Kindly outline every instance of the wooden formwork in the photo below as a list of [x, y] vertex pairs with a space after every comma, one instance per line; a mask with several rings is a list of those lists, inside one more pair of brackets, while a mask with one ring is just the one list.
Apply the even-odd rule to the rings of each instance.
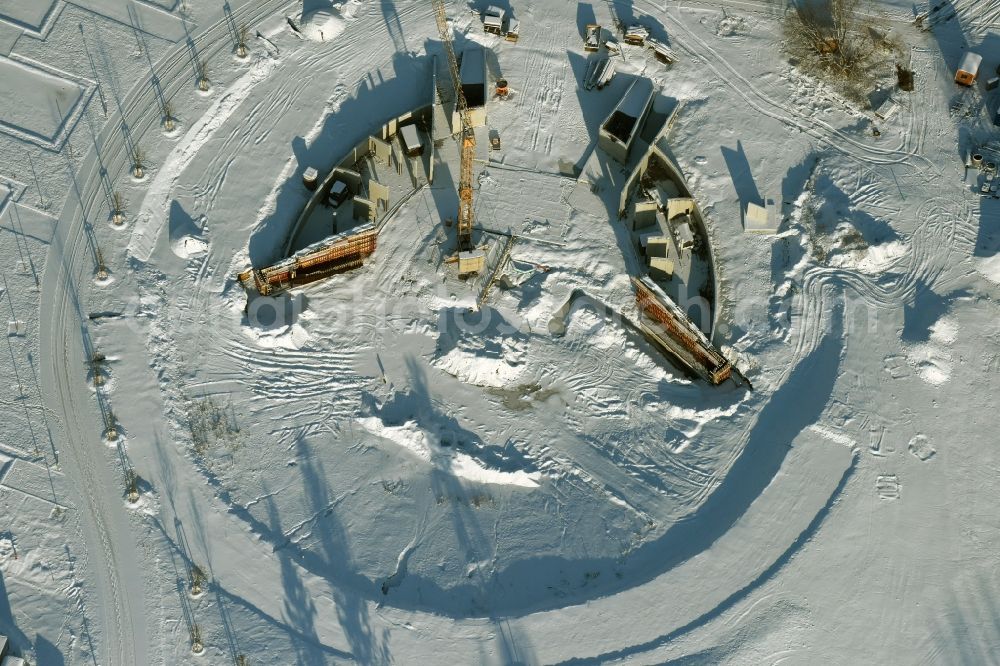
[[655, 285], [639, 278], [631, 278], [636, 291], [636, 303], [641, 315], [640, 322], [644, 330], [662, 347], [712, 384], [719, 384], [731, 377], [732, 366], [693, 323], [688, 316]]
[[377, 239], [377, 230], [369, 224], [352, 233], [339, 234], [303, 250], [271, 267], [246, 271], [237, 276], [246, 289], [252, 285], [261, 295], [268, 295], [313, 282], [331, 275], [360, 267], [366, 258], [375, 251]]

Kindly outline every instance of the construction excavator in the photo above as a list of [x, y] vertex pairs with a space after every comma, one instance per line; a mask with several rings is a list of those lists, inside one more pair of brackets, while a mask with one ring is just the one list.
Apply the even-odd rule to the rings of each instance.
[[476, 141], [472, 120], [462, 88], [460, 74], [446, 15], [444, 0], [432, 0], [438, 31], [446, 53], [455, 96], [456, 106], [461, 122], [460, 146], [461, 158], [460, 178], [458, 191], [459, 199], [459, 207], [457, 223], [457, 244], [459, 253], [474, 250], [472, 235], [474, 221], [472, 180]]

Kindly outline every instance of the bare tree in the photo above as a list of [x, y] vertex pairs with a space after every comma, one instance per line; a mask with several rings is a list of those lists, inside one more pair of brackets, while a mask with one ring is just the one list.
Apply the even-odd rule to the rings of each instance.
[[133, 470], [129, 469], [126, 473], [126, 480], [127, 498], [130, 503], [134, 504], [139, 501], [138, 477]]
[[795, 60], [798, 67], [809, 73], [820, 75], [829, 80], [847, 96], [860, 101], [871, 88], [871, 80], [876, 77], [886, 60], [884, 53], [899, 50], [899, 41], [893, 37], [884, 20], [880, 18], [868, 0], [796, 0], [792, 11], [788, 13], [784, 26], [786, 49]]
[[127, 206], [127, 202], [124, 197], [120, 192], [116, 191], [112, 193], [112, 222], [116, 225], [120, 225], [124, 223], [125, 214]]
[[198, 86], [201, 91], [208, 91], [210, 83], [208, 61], [200, 56], [196, 58], [196, 68], [198, 79]]
[[144, 178], [145, 158], [145, 153], [141, 147], [138, 144], [134, 145], [131, 153], [133, 164], [133, 176], [138, 179]]
[[191, 590], [191, 594], [196, 596], [201, 594], [203, 590], [203, 585], [206, 579], [206, 577], [203, 571], [198, 565], [194, 564], [191, 568], [190, 572]]
[[200, 627], [196, 624], [191, 625], [191, 649], [193, 653], [198, 654], [202, 653], [204, 651], [204, 647], [201, 636]]
[[245, 22], [239, 26], [237, 37], [237, 56], [244, 59], [248, 54], [248, 50], [247, 45], [249, 33], [249, 27]]
[[162, 106], [163, 124], [164, 130], [167, 132], [172, 132], [175, 127], [175, 122], [174, 109], [170, 101], [164, 101]]

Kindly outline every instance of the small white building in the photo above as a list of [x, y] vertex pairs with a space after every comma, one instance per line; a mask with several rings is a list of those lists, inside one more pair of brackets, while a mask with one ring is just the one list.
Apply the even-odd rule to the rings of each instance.
[[318, 170], [314, 167], [307, 167], [303, 173], [303, 183], [306, 188], [310, 190], [314, 190], [317, 188], [319, 175]]
[[982, 62], [982, 56], [976, 53], [970, 51], [965, 54], [956, 72], [955, 81], [960, 84], [968, 86], [973, 84], [977, 76], [979, 68]]
[[767, 207], [758, 205], [754, 203], [748, 203], [744, 213], [744, 229], [745, 233], [767, 234], [775, 234], [778, 230], [778, 224], [777, 215], [770, 215], [772, 206]]

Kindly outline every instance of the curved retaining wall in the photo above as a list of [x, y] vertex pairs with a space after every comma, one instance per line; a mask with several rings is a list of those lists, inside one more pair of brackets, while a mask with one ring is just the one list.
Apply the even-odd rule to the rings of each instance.
[[672, 180], [676, 183], [683, 196], [693, 199], [694, 205], [693, 216], [705, 241], [708, 252], [708, 265], [712, 281], [711, 326], [707, 336], [710, 341], [714, 339], [717, 326], [721, 292], [715, 252], [706, 219], [688, 186], [684, 174], [666, 150], [666, 140], [683, 105], [679, 103], [674, 109], [656, 138], [649, 146], [646, 152], [626, 181], [621, 194], [619, 205], [619, 215], [624, 216], [628, 203], [637, 188], [643, 174], [647, 171], [650, 158], [654, 155], [659, 158], [669, 172]]

